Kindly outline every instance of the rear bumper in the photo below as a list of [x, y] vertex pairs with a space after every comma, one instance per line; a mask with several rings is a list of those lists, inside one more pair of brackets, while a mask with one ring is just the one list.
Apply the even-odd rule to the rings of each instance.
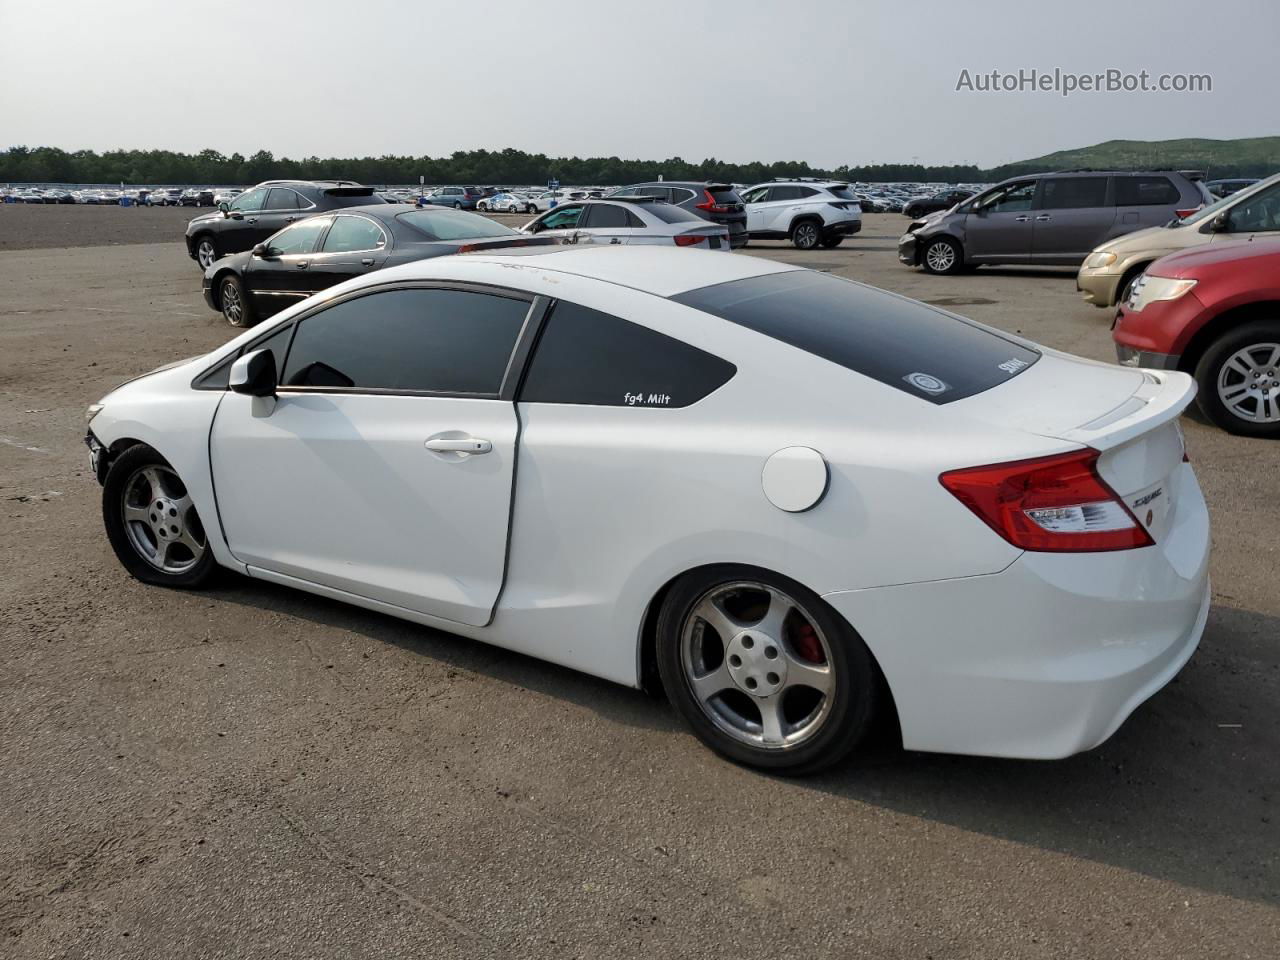
[[1209, 609], [1209, 522], [1200, 489], [1189, 465], [1180, 469], [1177, 514], [1160, 544], [1139, 550], [1076, 554], [1025, 553], [1000, 574], [828, 594], [825, 598], [861, 635], [875, 655], [891, 687], [907, 749], [1034, 759], [1062, 758], [1105, 742], [1139, 705], [1166, 685], [1191, 657], [1203, 632]]
[[823, 238], [851, 236], [860, 232], [862, 224], [860, 219], [850, 219], [826, 224], [823, 229]]

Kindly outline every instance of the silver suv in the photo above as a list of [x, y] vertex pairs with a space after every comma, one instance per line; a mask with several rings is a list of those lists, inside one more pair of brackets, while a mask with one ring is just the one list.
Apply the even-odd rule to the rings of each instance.
[[1213, 200], [1197, 174], [1169, 171], [1134, 172], [1079, 170], [1011, 178], [949, 209], [912, 222], [899, 242], [899, 261], [932, 273], [947, 274], [984, 264], [1080, 265], [1097, 245], [1121, 235], [1188, 215]]
[[796, 180], [780, 179], [748, 188], [741, 194], [747, 217], [747, 232], [750, 239], [789, 239], [798, 249], [835, 248], [847, 237], [861, 230], [861, 204], [846, 182], [810, 179]]

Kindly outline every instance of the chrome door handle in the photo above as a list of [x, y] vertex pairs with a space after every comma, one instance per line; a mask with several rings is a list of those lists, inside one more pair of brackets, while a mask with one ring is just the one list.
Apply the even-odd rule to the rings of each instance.
[[245, 219], [248, 221], [246, 222], [251, 223], [256, 223], [258, 219], [257, 217], [250, 217]]
[[1021, 215], [1014, 218], [1015, 222], [1026, 222], [1030, 220], [1030, 217], [1025, 215]]
[[296, 264], [297, 269], [302, 270], [307, 269], [309, 265], [309, 261], [301, 261]]
[[297, 218], [294, 216], [289, 216], [285, 218], [286, 223], [287, 222], [292, 222]]
[[610, 240], [611, 245], [612, 244], [620, 244], [620, 239], [615, 237]]
[[492, 443], [488, 440], [470, 437], [459, 439], [450, 439], [440, 438], [425, 440], [425, 447], [434, 452], [445, 452], [475, 454], [484, 454], [492, 451]]
[[1035, 218], [1037, 222], [1047, 221], [1051, 220], [1051, 215], [1040, 215]]
[[365, 258], [361, 260], [361, 264], [365, 266], [371, 266], [374, 262], [373, 258]]

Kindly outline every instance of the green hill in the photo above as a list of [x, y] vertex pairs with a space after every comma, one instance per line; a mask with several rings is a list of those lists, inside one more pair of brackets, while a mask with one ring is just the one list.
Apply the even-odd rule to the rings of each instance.
[[1157, 141], [1113, 140], [1082, 148], [1060, 151], [996, 168], [991, 172], [1002, 177], [1032, 170], [1067, 169], [1081, 167], [1104, 168], [1149, 168], [1156, 167], [1205, 170], [1210, 177], [1227, 176], [1259, 176], [1280, 170], [1280, 136], [1225, 140], [1191, 138]]

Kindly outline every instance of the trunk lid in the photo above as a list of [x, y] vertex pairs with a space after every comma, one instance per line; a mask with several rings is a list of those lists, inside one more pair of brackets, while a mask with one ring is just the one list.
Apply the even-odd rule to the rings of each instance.
[[1136, 370], [1093, 362], [1047, 350], [1036, 364], [1000, 386], [960, 402], [969, 415], [1043, 436], [1080, 444], [1101, 451], [1097, 471], [1158, 543], [1169, 530], [1176, 510], [1177, 488], [1175, 472], [1182, 466], [1185, 449], [1178, 417], [1194, 398], [1197, 386], [1191, 377], [1181, 372]]

